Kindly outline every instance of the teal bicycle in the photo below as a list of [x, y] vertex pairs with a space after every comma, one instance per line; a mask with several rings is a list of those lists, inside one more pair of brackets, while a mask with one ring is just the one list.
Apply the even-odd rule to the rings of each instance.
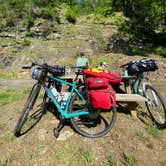
[[[94, 138], [103, 136], [109, 132], [112, 128], [116, 120], [116, 107], [112, 108], [108, 111], [99, 110], [94, 109], [88, 101], [87, 96], [87, 92], [85, 82], [80, 86], [77, 85], [78, 80], [78, 76], [81, 72], [77, 73], [73, 82], [68, 82], [60, 78], [65, 72], [65, 68], [56, 67], [50, 66], [47, 64], [42, 64], [32, 63], [31, 67], [24, 67], [24, 69], [30, 69], [33, 67], [35, 67], [32, 74], [33, 79], [37, 80], [32, 89], [18, 120], [14, 130], [14, 135], [18, 137], [19, 136], [29, 131], [39, 118], [41, 114], [45, 113], [48, 109], [53, 111], [59, 122], [58, 126], [55, 128], [53, 130], [55, 137], [58, 137], [60, 130], [64, 127], [65, 121], [69, 119], [73, 127], [76, 131], [82, 135], [87, 137]], [[64, 92], [61, 92], [61, 87], [63, 84], [67, 85], [71, 91], [68, 94], [66, 105], [62, 107], [62, 100], [58, 98]], [[59, 96], [55, 96], [52, 90], [54, 88]], [[81, 70], [82, 70], [82, 67], [77, 67]]]
[[166, 128], [166, 103], [163, 97], [160, 93], [154, 86], [151, 82], [150, 79], [143, 73], [148, 73], [157, 70], [158, 68], [155, 61], [151, 59], [141, 59], [143, 60], [136, 61], [132, 61], [128, 63], [121, 66], [125, 68], [124, 72], [124, 76], [122, 77], [122, 81], [124, 82], [126, 93], [135, 94], [137, 94], [144, 97], [146, 99], [145, 102], [147, 109], [149, 113], [150, 117], [156, 126], [161, 129]]

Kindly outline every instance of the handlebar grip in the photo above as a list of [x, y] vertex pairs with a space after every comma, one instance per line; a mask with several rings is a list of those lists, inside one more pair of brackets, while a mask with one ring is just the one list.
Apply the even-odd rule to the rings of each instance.
[[22, 69], [31, 69], [31, 66], [22, 66]]

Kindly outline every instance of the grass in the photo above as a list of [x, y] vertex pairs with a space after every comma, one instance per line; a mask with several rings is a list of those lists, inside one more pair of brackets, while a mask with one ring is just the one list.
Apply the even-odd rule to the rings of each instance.
[[135, 157], [136, 156], [130, 155], [132, 154], [123, 153], [123, 157], [125, 161], [126, 162], [124, 162], [126, 166], [137, 166], [138, 164], [137, 165], [137, 161]]
[[0, 106], [2, 106], [15, 101], [19, 100], [23, 98], [27, 95], [27, 92], [30, 93], [26, 90], [22, 90], [15, 88], [0, 88]]
[[53, 149], [52, 156], [54, 156], [54, 158], [56, 158], [57, 163], [55, 164], [60, 165], [66, 165], [71, 166], [75, 165], [80, 166], [91, 166], [93, 165], [92, 158], [92, 153], [91, 151], [81, 147], [79, 149], [79, 145], [76, 147], [75, 147], [72, 145], [63, 145], [63, 148], [58, 148], [54, 150]]
[[17, 78], [18, 76], [16, 72], [12, 71], [6, 71], [8, 70], [5, 71], [1, 69], [0, 70], [0, 78], [6, 79]]
[[91, 166], [92, 164], [92, 154], [90, 153], [91, 152], [85, 149], [81, 148], [82, 149], [79, 149], [78, 155], [77, 159], [78, 157], [78, 163], [76, 163], [80, 166]]
[[150, 135], [151, 135], [156, 139], [162, 140], [160, 139], [162, 139], [162, 135], [161, 131], [156, 128], [157, 127], [150, 125], [152, 126], [148, 126], [147, 131]]
[[140, 141], [142, 141], [148, 148], [153, 149], [153, 147], [154, 147], [152, 143], [151, 143], [149, 138], [144, 135], [146, 134], [142, 131], [137, 132], [136, 134]]
[[105, 161], [105, 166], [116, 166], [117, 164], [115, 160], [113, 158], [111, 154], [107, 157], [106, 163]]
[[1, 140], [5, 143], [8, 143], [14, 140], [14, 135], [10, 132], [8, 132], [6, 133], [1, 136]]
[[11, 151], [9, 150], [5, 157], [1, 157], [0, 160], [0, 166], [5, 166], [10, 165], [10, 164], [13, 159], [13, 155]]

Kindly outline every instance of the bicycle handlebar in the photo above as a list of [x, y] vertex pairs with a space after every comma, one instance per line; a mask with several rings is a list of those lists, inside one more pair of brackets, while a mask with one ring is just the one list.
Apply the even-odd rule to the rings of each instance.
[[53, 74], [58, 74], [56, 75], [61, 74], [63, 73], [61, 72], [65, 72], [65, 67], [61, 67], [57, 66], [55, 67], [51, 66], [46, 63], [44, 64], [39, 64], [34, 62], [30, 65], [32, 66], [23, 66], [22, 69], [30, 69], [35, 66], [37, 66], [43, 69], [46, 69], [48, 73], [49, 72]]
[[71, 68], [80, 69], [86, 69], [88, 67], [86, 66], [71, 66]]
[[131, 61], [127, 63], [120, 66], [120, 67], [124, 67], [135, 63], [137, 62], [141, 62], [145, 60], [146, 60], [146, 58], [142, 58], [144, 59], [133, 61]]
[[120, 66], [121, 68], [124, 67], [125, 67], [134, 63], [138, 61], [131, 61], [127, 63]]

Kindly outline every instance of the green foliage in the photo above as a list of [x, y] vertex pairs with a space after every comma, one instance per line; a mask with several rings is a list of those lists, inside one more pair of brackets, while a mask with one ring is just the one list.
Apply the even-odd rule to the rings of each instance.
[[57, 18], [57, 10], [55, 8], [49, 7], [44, 7], [43, 9], [42, 7], [41, 14], [42, 18], [46, 19], [50, 19]]
[[160, 47], [155, 48], [155, 50], [156, 54], [160, 55], [164, 57], [166, 57], [166, 47], [158, 46]]
[[30, 26], [31, 28], [34, 24], [34, 18], [30, 16], [27, 16], [25, 19], [24, 23], [28, 30], [30, 29]]
[[31, 43], [31, 41], [25, 38], [23, 41], [22, 45], [25, 46], [29, 46]]
[[101, 7], [98, 7], [96, 11], [97, 14], [100, 14], [104, 16], [109, 16], [113, 11], [112, 7], [110, 6], [105, 6]]
[[124, 26], [127, 26], [130, 32], [131, 33], [138, 38], [140, 38], [144, 40], [150, 39], [155, 34], [155, 30], [156, 30], [160, 27], [166, 23], [166, 19], [163, 19], [165, 18], [161, 16], [164, 15], [161, 13], [165, 12], [166, 4], [163, 0], [155, 1], [157, 0], [139, 0], [141, 1], [130, 0], [120, 1], [120, 0], [116, 2], [114, 1], [113, 5], [114, 9], [121, 10], [123, 11], [126, 17], [128, 17], [128, 20]]
[[26, 32], [26, 37], [33, 37], [35, 32], [34, 33], [34, 29], [32, 28], [30, 28], [30, 30]]
[[76, 21], [76, 17], [77, 17], [75, 12], [72, 8], [68, 8], [66, 14], [66, 18], [70, 23], [74, 23], [75, 25]]
[[43, 6], [47, 6], [49, 4], [49, 0], [32, 0], [34, 1], [34, 5], [37, 6], [42, 7]]

